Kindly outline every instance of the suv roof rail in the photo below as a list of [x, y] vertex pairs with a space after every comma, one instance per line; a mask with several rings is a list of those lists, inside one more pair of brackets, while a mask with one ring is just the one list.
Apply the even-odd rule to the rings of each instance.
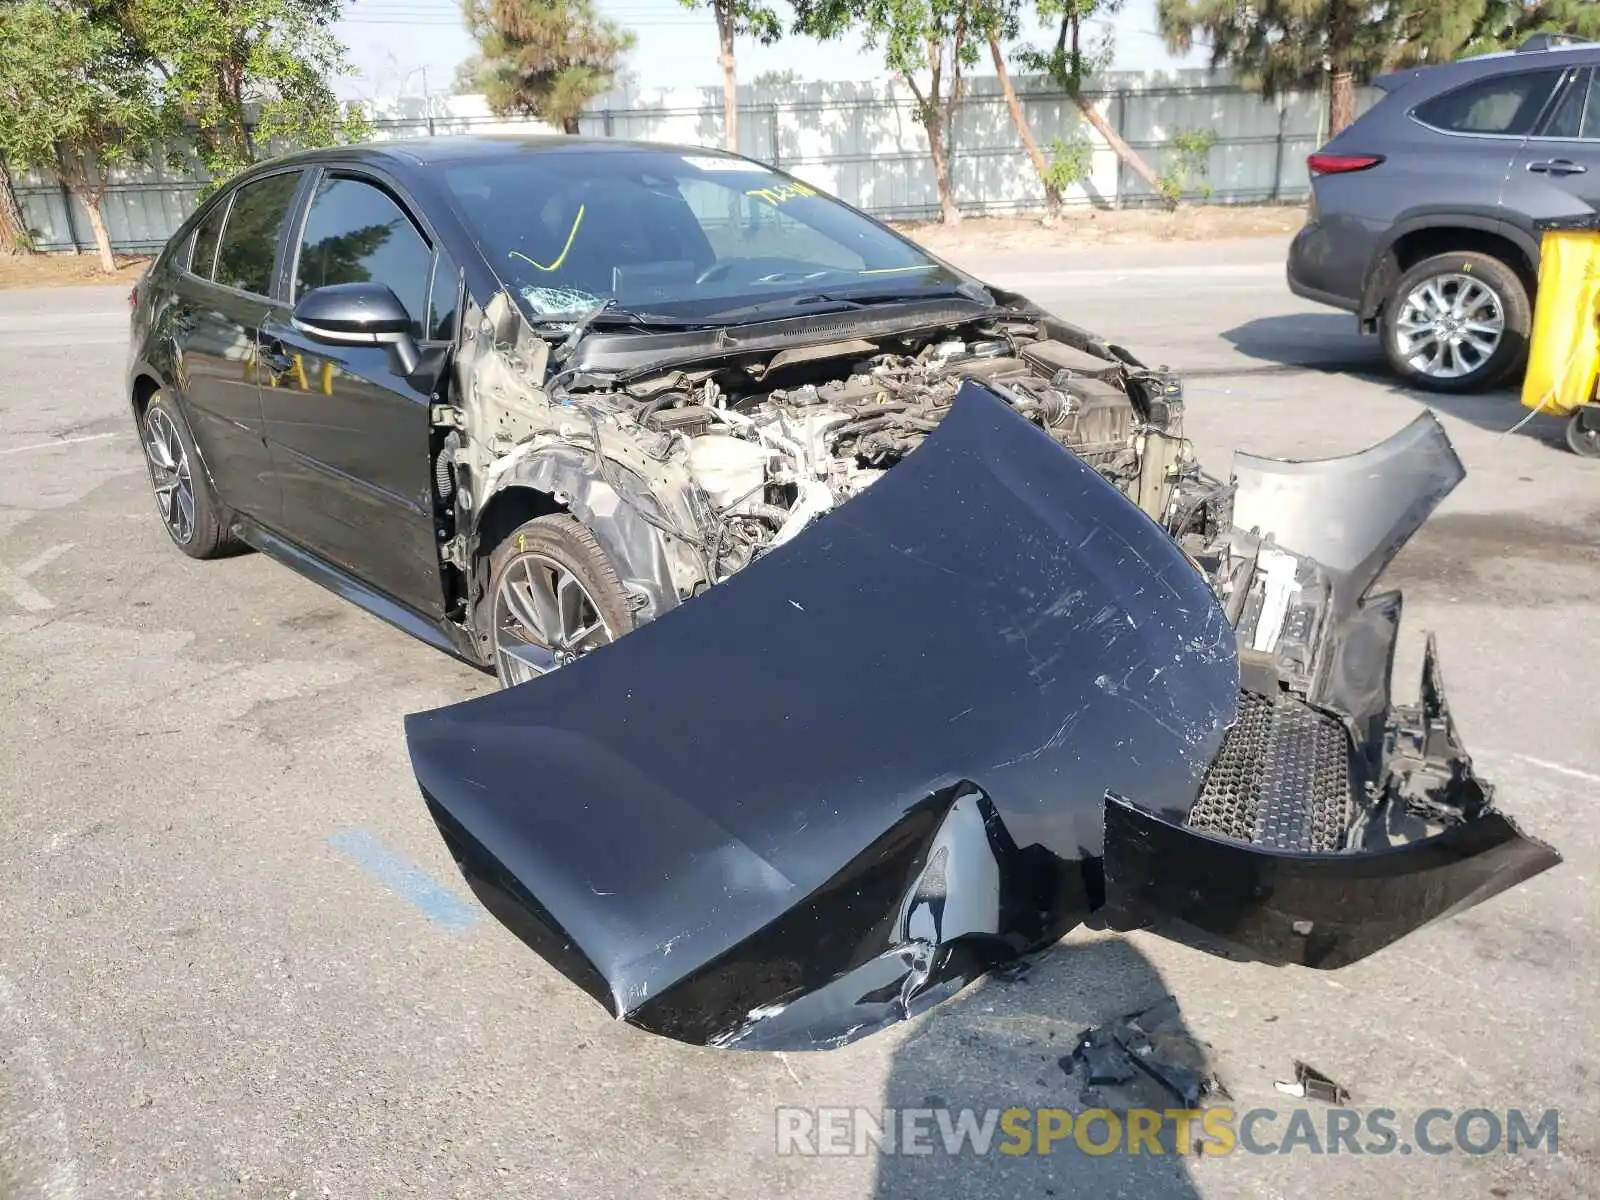
[[1556, 32], [1541, 32], [1532, 35], [1517, 47], [1516, 53], [1545, 51], [1570, 46], [1596, 44], [1587, 39], [1568, 34]]

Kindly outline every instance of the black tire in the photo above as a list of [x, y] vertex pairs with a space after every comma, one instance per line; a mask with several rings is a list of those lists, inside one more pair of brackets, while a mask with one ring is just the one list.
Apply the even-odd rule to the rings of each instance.
[[[1414, 388], [1441, 393], [1464, 393], [1489, 389], [1502, 383], [1525, 366], [1532, 313], [1528, 288], [1519, 273], [1500, 259], [1476, 251], [1439, 254], [1415, 265], [1401, 276], [1385, 300], [1381, 329], [1383, 349], [1393, 370]], [[1496, 348], [1473, 368], [1451, 378], [1434, 375], [1414, 365], [1400, 346], [1398, 324], [1407, 298], [1430, 279], [1441, 279], [1441, 287], [1450, 288], [1450, 277], [1466, 277], [1492, 292], [1504, 325]]]
[[[165, 393], [158, 392], [149, 400], [141, 416], [139, 432], [147, 463], [158, 513], [173, 543], [186, 555], [202, 560], [224, 556], [234, 549], [230, 535], [231, 515], [217, 499], [181, 410]], [[192, 502], [192, 517], [186, 524], [188, 536], [184, 537], [185, 522], [171, 518], [160, 497], [164, 468], [157, 463], [153, 440], [158, 429], [171, 431], [182, 450]]]
[[635, 629], [634, 609], [611, 561], [591, 532], [581, 522], [566, 514], [552, 514], [529, 520], [507, 534], [489, 555], [489, 587], [479, 609], [479, 631], [487, 636], [486, 647], [502, 686], [508, 686], [507, 674], [498, 646], [502, 585], [509, 570], [521, 568], [525, 562], [537, 567], [552, 563], [566, 570], [581, 585], [613, 641]]

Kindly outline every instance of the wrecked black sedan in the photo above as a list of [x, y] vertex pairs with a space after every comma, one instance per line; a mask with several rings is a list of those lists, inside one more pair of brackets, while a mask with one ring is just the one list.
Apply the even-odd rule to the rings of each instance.
[[1224, 481], [1193, 460], [1179, 381], [1013, 294], [983, 284], [845, 205], [761, 164], [717, 152], [565, 139], [441, 139], [319, 151], [255, 168], [189, 219], [137, 289], [129, 391], [162, 517], [175, 544], [197, 558], [250, 544], [516, 687], [406, 721], [413, 766], [432, 815], [478, 897], [519, 937], [623, 1020], [687, 1042], [750, 1048], [830, 1047], [907, 1016], [1090, 918], [1124, 930], [1151, 924], [1226, 954], [1331, 969], [1559, 862], [1497, 810], [1456, 734], [1431, 642], [1417, 703], [1390, 700], [1401, 597], [1377, 588], [1382, 569], [1464, 474], [1442, 428], [1428, 415], [1364, 454], [1309, 464], [1240, 457]]

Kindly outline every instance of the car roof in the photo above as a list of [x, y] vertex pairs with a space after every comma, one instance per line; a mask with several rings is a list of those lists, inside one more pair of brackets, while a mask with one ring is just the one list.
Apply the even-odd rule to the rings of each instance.
[[259, 165], [275, 167], [332, 160], [368, 162], [377, 165], [388, 163], [414, 168], [449, 162], [478, 161], [525, 156], [529, 154], [610, 153], [647, 151], [735, 159], [741, 157], [713, 148], [562, 134], [472, 134], [387, 140], [298, 151], [276, 157]]
[[1586, 61], [1600, 51], [1600, 44], [1582, 42], [1538, 48], [1502, 50], [1485, 53], [1457, 60], [1463, 63], [1472, 63], [1522, 61], [1534, 65]]
[[1441, 88], [1459, 82], [1489, 77], [1504, 71], [1534, 70], [1600, 63], [1600, 43], [1582, 42], [1545, 48], [1517, 49], [1493, 52], [1447, 62], [1415, 65], [1379, 75], [1372, 80], [1373, 85], [1391, 93], [1419, 80], [1427, 81], [1426, 86], [1438, 84]]

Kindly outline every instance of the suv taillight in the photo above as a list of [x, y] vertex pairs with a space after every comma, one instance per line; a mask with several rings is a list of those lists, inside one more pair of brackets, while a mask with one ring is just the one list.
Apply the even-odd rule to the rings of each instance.
[[1383, 162], [1385, 157], [1377, 155], [1363, 155], [1312, 153], [1306, 161], [1312, 175], [1322, 175], [1346, 173], [1366, 170]]

